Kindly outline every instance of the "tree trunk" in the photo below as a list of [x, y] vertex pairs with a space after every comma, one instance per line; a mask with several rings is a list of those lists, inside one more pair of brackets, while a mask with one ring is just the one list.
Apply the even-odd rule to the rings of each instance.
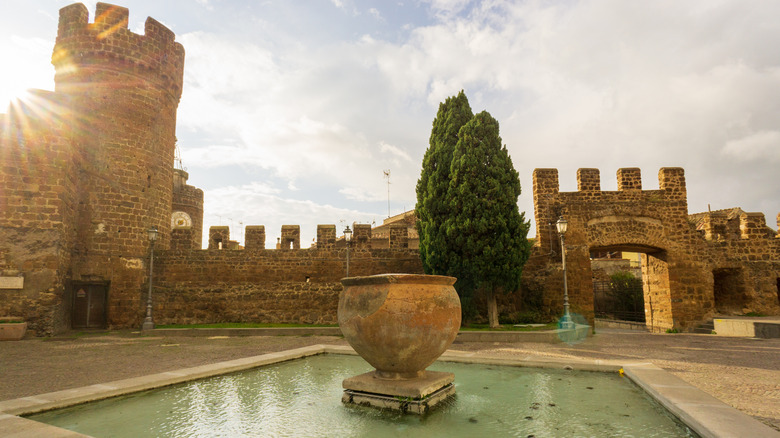
[[487, 294], [488, 319], [490, 328], [498, 328], [499, 326], [497, 304], [495, 291], [494, 289], [490, 289]]

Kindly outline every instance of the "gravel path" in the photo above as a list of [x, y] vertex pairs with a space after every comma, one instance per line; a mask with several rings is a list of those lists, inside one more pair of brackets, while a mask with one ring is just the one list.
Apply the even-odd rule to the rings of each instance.
[[[127, 331], [0, 343], [0, 400], [10, 399], [183, 368], [316, 344], [347, 344], [342, 338], [325, 336], [273, 336], [251, 337], [150, 337]], [[736, 408], [780, 430], [780, 339], [758, 339], [728, 338], [709, 335], [676, 334], [672, 335], [601, 329], [597, 335], [577, 345], [528, 343], [454, 343], [451, 350], [474, 351], [511, 356], [531, 355], [566, 358], [645, 360], [651, 362]]]

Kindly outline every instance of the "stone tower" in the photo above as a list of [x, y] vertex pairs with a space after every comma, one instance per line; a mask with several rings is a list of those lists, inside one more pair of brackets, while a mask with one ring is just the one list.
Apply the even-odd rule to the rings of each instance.
[[7, 116], [0, 116], [0, 278], [0, 313], [24, 317], [38, 335], [57, 333], [68, 328], [140, 325], [144, 307], [150, 244], [146, 230], [153, 225], [161, 232], [155, 248], [166, 249], [170, 244], [174, 179], [173, 171], [176, 113], [182, 90], [184, 51], [170, 30], [148, 17], [143, 36], [128, 31], [128, 9], [98, 2], [93, 23], [84, 4], [74, 4], [61, 9], [57, 37], [52, 57], [55, 73], [55, 92], [36, 91], [27, 99], [12, 103]]
[[170, 246], [176, 113], [182, 90], [184, 51], [182, 46], [174, 41], [174, 34], [151, 17], [146, 20], [144, 36], [128, 31], [128, 9], [98, 2], [94, 22], [89, 23], [87, 7], [79, 3], [60, 9], [59, 28], [52, 59], [55, 70], [55, 93], [66, 97], [71, 119], [69, 137], [80, 158], [81, 171], [77, 175], [79, 197], [76, 212], [76, 234], [72, 264], [72, 289], [78, 294], [83, 285], [104, 284], [107, 292], [105, 313], [108, 325], [133, 325], [143, 312], [142, 286], [147, 276], [146, 263], [150, 244], [145, 230], [156, 226], [160, 234], [155, 248], [166, 249]]
[[150, 17], [146, 19], [144, 36], [128, 31], [128, 9], [98, 2], [93, 22], [89, 22], [87, 8], [81, 4], [74, 4], [60, 9], [58, 33], [52, 57], [55, 70], [55, 92], [66, 100], [70, 119], [68, 137], [79, 158], [80, 172], [75, 176], [78, 192], [70, 294], [79, 293], [101, 285], [105, 291], [105, 317], [107, 326], [126, 326], [139, 324], [145, 301], [143, 285], [147, 279], [149, 246], [147, 229], [154, 226], [160, 231], [155, 249], [166, 249], [170, 246], [176, 114], [182, 91], [184, 50], [171, 31]]

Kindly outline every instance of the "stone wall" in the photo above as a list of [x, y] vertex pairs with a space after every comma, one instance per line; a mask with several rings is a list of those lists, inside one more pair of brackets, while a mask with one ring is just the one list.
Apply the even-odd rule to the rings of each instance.
[[25, 317], [34, 333], [48, 334], [65, 329], [69, 325], [68, 300], [66, 288], [68, 269], [75, 238], [78, 179], [71, 169], [79, 165], [79, 156], [74, 152], [68, 133], [69, 122], [63, 106], [68, 100], [51, 92], [38, 91], [31, 94], [28, 100], [10, 107], [0, 128], [0, 250], [3, 254], [3, 267], [0, 277], [23, 277], [22, 289], [0, 289], [0, 314]]
[[[324, 323], [335, 324], [339, 293], [341, 289], [340, 279], [346, 275], [346, 249], [325, 250], [314, 248], [293, 250], [221, 250], [161, 251], [155, 261], [155, 282], [154, 286], [155, 320], [156, 324], [230, 322], [307, 323]], [[418, 251], [350, 249], [350, 275], [359, 276], [386, 273], [423, 273]]]
[[155, 307], [154, 319], [157, 324], [188, 324], [232, 322], [311, 324], [336, 324], [339, 295], [342, 288], [340, 283], [273, 282], [256, 284], [239, 283], [229, 284], [212, 282], [199, 285], [181, 284], [174, 284], [170, 286], [156, 287], [154, 291]]

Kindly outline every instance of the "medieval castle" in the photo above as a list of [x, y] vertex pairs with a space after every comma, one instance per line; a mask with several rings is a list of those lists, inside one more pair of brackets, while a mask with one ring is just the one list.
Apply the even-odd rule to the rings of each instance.
[[[128, 31], [128, 9], [98, 2], [93, 23], [82, 3], [61, 8], [58, 33], [52, 59], [56, 71], [54, 92], [35, 91], [31, 99], [11, 106], [0, 118], [0, 315], [23, 316], [37, 335], [48, 335], [79, 327], [139, 328], [143, 319], [148, 285], [150, 245], [146, 229], [156, 227], [153, 293], [156, 324], [233, 321], [316, 323], [335, 323], [341, 277], [346, 276], [347, 250], [334, 225], [318, 225], [316, 246], [301, 250], [298, 226], [283, 226], [277, 250], [265, 250], [265, 229], [261, 226], [247, 226], [243, 250], [232, 244], [227, 227], [211, 227], [206, 251], [202, 249], [203, 191], [187, 184], [187, 173], [174, 167], [176, 113], [182, 91], [184, 50], [170, 30], [148, 17], [143, 36]], [[780, 314], [780, 236], [765, 224], [764, 215], [736, 209], [688, 215], [684, 170], [663, 167], [659, 173], [660, 190], [643, 190], [639, 169], [619, 169], [617, 192], [601, 191], [598, 169], [579, 169], [577, 192], [559, 192], [557, 169], [536, 169], [533, 182], [537, 235], [533, 253], [524, 270], [522, 289], [502, 302], [505, 309], [516, 310], [532, 302], [553, 315], [561, 313], [563, 274], [558, 240], [552, 225], [560, 215], [571, 224], [565, 239], [572, 310], [593, 320], [592, 251], [613, 249], [642, 253], [646, 324], [652, 331], [688, 330], [719, 312]], [[349, 273], [353, 276], [395, 272], [419, 273], [423, 271], [409, 226], [414, 217], [406, 215], [377, 229], [356, 223], [350, 249]]]

